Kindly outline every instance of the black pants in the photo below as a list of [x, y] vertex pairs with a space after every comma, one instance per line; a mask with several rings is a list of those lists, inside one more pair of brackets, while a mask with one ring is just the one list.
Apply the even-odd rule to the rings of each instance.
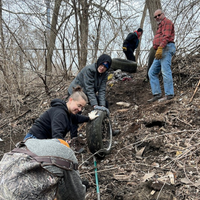
[[122, 51], [125, 53], [127, 60], [130, 60], [135, 61], [134, 50], [130, 48], [127, 48], [127, 51]]

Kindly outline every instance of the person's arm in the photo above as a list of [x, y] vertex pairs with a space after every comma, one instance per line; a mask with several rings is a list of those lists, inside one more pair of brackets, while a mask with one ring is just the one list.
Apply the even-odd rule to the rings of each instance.
[[87, 122], [91, 119], [87, 116], [86, 116], [79, 114], [73, 115], [75, 114], [71, 114], [71, 117], [72, 123], [77, 124]]
[[85, 88], [87, 96], [89, 100], [91, 106], [98, 105], [98, 103], [95, 92], [95, 70], [96, 72], [95, 65], [93, 69], [92, 67], [87, 69], [84, 75], [86, 77], [84, 78], [85, 84]]
[[105, 98], [106, 94], [106, 87], [107, 81], [108, 73], [105, 72], [105, 74], [100, 85], [100, 87], [98, 93], [99, 102], [99, 106], [106, 106], [106, 96]]
[[52, 138], [54, 138], [63, 139], [65, 136], [68, 130], [69, 131], [70, 129], [70, 125], [68, 117], [66, 113], [65, 112], [61, 112], [57, 111], [54, 115], [51, 122]]
[[[48, 170], [60, 177], [58, 184], [57, 197], [56, 195], [57, 200], [67, 200], [65, 199], [72, 200], [83, 200], [85, 199], [86, 189], [85, 185], [83, 185], [80, 175], [78, 170], [65, 170], [58, 167], [53, 166], [49, 166]], [[50, 148], [54, 153], [53, 155], [66, 159], [70, 160], [74, 163], [78, 163], [78, 161], [73, 151], [69, 148], [57, 141], [55, 141], [59, 144], [56, 146], [55, 144], [55, 149], [48, 146], [47, 148]]]
[[75, 170], [69, 171], [65, 171], [63, 170], [64, 177], [62, 178], [60, 183], [58, 187], [57, 198], [57, 200], [62, 200], [66, 199], [75, 200], [83, 200], [85, 199], [86, 189], [85, 185], [82, 184], [82, 180], [81, 179], [78, 171], [73, 171]]

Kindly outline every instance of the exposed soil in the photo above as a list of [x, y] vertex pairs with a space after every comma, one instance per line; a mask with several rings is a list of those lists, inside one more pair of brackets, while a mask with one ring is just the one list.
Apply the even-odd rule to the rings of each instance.
[[[113, 137], [112, 152], [103, 159], [97, 160], [98, 176], [101, 200], [109, 200], [113, 199], [118, 200], [157, 200], [196, 200], [200, 199], [199, 188], [200, 190], [200, 176], [199, 171], [200, 163], [199, 159], [200, 151], [200, 142], [199, 138], [200, 132], [200, 89], [194, 92], [200, 79], [199, 77], [200, 71], [200, 55], [193, 57], [188, 57], [184, 59], [174, 58], [173, 63], [173, 73], [175, 93], [175, 98], [164, 102], [146, 103], [152, 96], [149, 83], [143, 81], [146, 76], [146, 71], [145, 67], [138, 69], [137, 73], [131, 74], [132, 78], [124, 80], [125, 81], [112, 79], [108, 81], [107, 92], [107, 97], [110, 107], [112, 126], [114, 130], [120, 130], [119, 134]], [[67, 93], [67, 86], [70, 81], [55, 82], [52, 87], [49, 98], [42, 89], [40, 84], [35, 85], [28, 91], [26, 96], [17, 96], [15, 102], [12, 107], [7, 107], [7, 97], [3, 96], [0, 100], [0, 138], [4, 141], [0, 141], [0, 159], [4, 152], [11, 150], [17, 142], [23, 139], [31, 125], [34, 121], [42, 112], [48, 108], [50, 100], [54, 98], [63, 98]], [[92, 155], [85, 144], [86, 151], [80, 154], [76, 154], [80, 165], [79, 169], [82, 178], [86, 178], [90, 183], [90, 187], [87, 192], [86, 200], [96, 200], [97, 198], [93, 159]], [[85, 127], [84, 123], [80, 128], [80, 132], [86, 139]], [[117, 105], [116, 102], [123, 102], [130, 103], [130, 106]], [[160, 77], [162, 87], [162, 77]], [[19, 112], [14, 114], [14, 110]]]

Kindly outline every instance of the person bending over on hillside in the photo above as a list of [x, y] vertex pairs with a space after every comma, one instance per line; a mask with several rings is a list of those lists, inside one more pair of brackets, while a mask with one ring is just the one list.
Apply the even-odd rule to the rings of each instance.
[[82, 115], [76, 114], [82, 110], [88, 101], [87, 97], [80, 86], [77, 86], [69, 97], [66, 103], [64, 100], [56, 99], [52, 100], [51, 104], [51, 108], [50, 108], [41, 115], [35, 122], [30, 129], [28, 134], [25, 136], [24, 141], [28, 138], [47, 139], [55, 138], [60, 139], [64, 139], [65, 135], [66, 137], [67, 132], [71, 130], [72, 124], [77, 124], [85, 122], [87, 122], [94, 119], [99, 116], [94, 112], [90, 112], [87, 117]]
[[[71, 83], [68, 89], [68, 95], [72, 95], [73, 88], [79, 85], [82, 87], [84, 92], [87, 96], [89, 100], [89, 104], [95, 109], [105, 110], [109, 116], [108, 103], [105, 96], [106, 94], [106, 86], [108, 74], [108, 71], [111, 66], [112, 62], [112, 60], [110, 56], [106, 54], [102, 54], [98, 59], [97, 62], [86, 66], [81, 70]], [[71, 130], [71, 138], [77, 137], [77, 131], [78, 127], [75, 123], [73, 127]]]
[[18, 143], [17, 148], [13, 149], [11, 152], [5, 153], [0, 163], [0, 200], [16, 199], [14, 200], [29, 199], [45, 199], [68, 200], [84, 200], [85, 198], [86, 190], [89, 184], [86, 180], [81, 180], [78, 168], [78, 162], [73, 151], [70, 149], [68, 144], [62, 139], [29, 139], [24, 143], [22, 142]]
[[[150, 82], [153, 98], [147, 101], [149, 102], [153, 102], [159, 99], [159, 101], [169, 100], [173, 98], [174, 96], [173, 80], [171, 68], [171, 63], [172, 57], [175, 53], [176, 50], [174, 41], [175, 33], [174, 29], [174, 25], [170, 20], [165, 17], [165, 15], [162, 10], [159, 9], [154, 12], [154, 17], [157, 23], [158, 27], [157, 31], [154, 37], [153, 44], [153, 46], [156, 51], [154, 60], [149, 70], [148, 74]], [[159, 76], [160, 71], [161, 71], [163, 78], [165, 97], [162, 98], [161, 90], [159, 80]]]
[[124, 39], [123, 46], [123, 52], [125, 53], [127, 60], [137, 61], [135, 59], [134, 52], [136, 48], [137, 48], [139, 44], [139, 40], [142, 35], [143, 31], [141, 28], [138, 28], [138, 30], [133, 32], [134, 33], [129, 33], [125, 40]]

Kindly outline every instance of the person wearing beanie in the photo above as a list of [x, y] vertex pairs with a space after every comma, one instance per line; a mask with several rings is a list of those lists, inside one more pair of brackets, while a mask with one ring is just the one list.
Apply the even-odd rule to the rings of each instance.
[[[97, 62], [86, 66], [81, 70], [71, 83], [68, 89], [68, 95], [71, 95], [73, 88], [79, 85], [83, 88], [84, 93], [87, 95], [89, 103], [94, 109], [99, 109], [99, 108], [103, 109], [108, 113], [109, 113], [108, 106], [108, 104], [106, 100], [106, 86], [108, 75], [108, 71], [111, 66], [112, 62], [112, 60], [110, 56], [106, 54], [102, 54], [97, 60]], [[75, 124], [73, 129], [71, 129], [71, 138], [76, 137], [77, 137], [77, 132], [78, 126]]]
[[143, 32], [142, 28], [138, 28], [137, 30], [131, 33], [130, 32], [124, 41], [123, 44], [123, 52], [125, 53], [127, 60], [130, 60], [135, 61], [134, 51], [138, 46], [140, 37], [141, 37]]

